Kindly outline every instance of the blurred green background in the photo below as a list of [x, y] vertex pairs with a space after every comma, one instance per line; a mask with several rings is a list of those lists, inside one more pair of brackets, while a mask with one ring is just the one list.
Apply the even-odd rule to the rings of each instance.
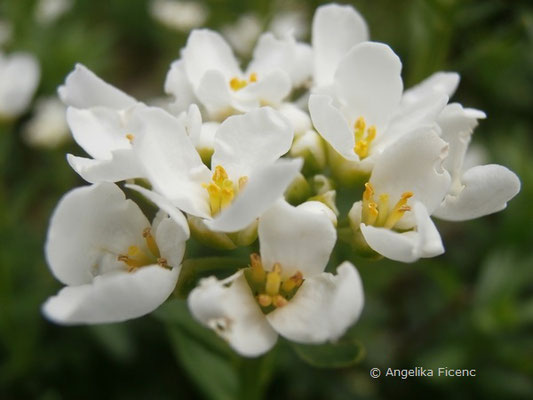
[[[32, 114], [31, 110], [15, 121], [0, 126], [0, 399], [136, 399], [241, 398], [340, 399], [377, 399], [417, 395], [423, 398], [533, 398], [533, 89], [533, 3], [528, 0], [363, 0], [352, 2], [368, 21], [372, 39], [390, 44], [404, 62], [403, 74], [407, 88], [438, 70], [457, 70], [463, 79], [453, 100], [485, 111], [489, 117], [476, 129], [473, 142], [486, 150], [488, 162], [504, 164], [520, 176], [523, 189], [504, 212], [465, 223], [437, 223], [447, 250], [443, 256], [409, 265], [385, 261], [374, 263], [355, 258], [340, 245], [334, 262], [350, 258], [359, 269], [364, 282], [366, 305], [359, 323], [350, 331], [366, 347], [366, 356], [355, 368], [322, 369], [306, 365], [284, 341], [271, 354], [257, 360], [244, 360], [231, 353], [206, 330], [193, 323], [177, 299], [151, 316], [120, 324], [86, 327], [59, 327], [45, 321], [40, 313], [40, 304], [62, 286], [50, 275], [42, 254], [49, 215], [63, 192], [85, 183], [66, 165], [65, 152], [82, 153], [72, 141], [52, 151], [29, 147], [21, 138], [22, 127]], [[187, 35], [159, 24], [148, 12], [149, 2], [141, 0], [76, 0], [70, 9], [51, 24], [35, 22], [36, 0], [1, 0], [0, 19], [10, 21], [14, 32], [3, 51], [25, 50], [34, 53], [41, 60], [42, 76], [37, 95], [52, 95], [76, 62], [81, 62], [108, 81], [140, 99], [161, 96], [165, 73], [185, 42]], [[314, 9], [324, 2], [205, 0], [209, 15], [206, 26], [216, 29], [235, 22], [239, 16], [253, 11], [265, 27], [275, 14], [287, 9], [303, 12], [309, 24]], [[476, 368], [476, 378], [369, 378], [369, 368], [415, 368]]]

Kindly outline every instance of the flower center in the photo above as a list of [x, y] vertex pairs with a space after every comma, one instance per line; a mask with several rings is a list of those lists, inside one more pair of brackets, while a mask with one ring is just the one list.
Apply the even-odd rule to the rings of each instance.
[[132, 145], [135, 137], [133, 134], [129, 133], [125, 135], [126, 138]]
[[386, 193], [379, 195], [377, 203], [374, 198], [374, 189], [371, 183], [367, 182], [365, 185], [365, 190], [363, 194], [362, 211], [362, 222], [368, 225], [372, 225], [378, 227], [382, 227], [392, 229], [403, 216], [406, 211], [410, 211], [411, 207], [407, 203], [408, 199], [413, 196], [413, 192], [404, 192], [401, 197], [391, 209], [389, 206], [389, 195]]
[[354, 133], [355, 141], [354, 152], [358, 155], [360, 159], [364, 159], [368, 156], [371, 144], [375, 138], [376, 134], [376, 128], [373, 124], [367, 128], [365, 119], [361, 116], [355, 121], [354, 126]]
[[248, 80], [244, 79], [241, 79], [237, 77], [233, 77], [229, 82], [230, 86], [232, 90], [237, 91], [247, 86], [248, 84], [257, 82], [257, 73], [253, 72], [249, 75], [249, 76]]
[[132, 272], [144, 266], [157, 264], [165, 268], [169, 268], [166, 259], [161, 257], [159, 249], [155, 240], [151, 233], [151, 229], [146, 227], [143, 231], [143, 236], [145, 240], [148, 251], [146, 251], [137, 246], [133, 245], [128, 247], [127, 254], [122, 254], [118, 255], [117, 259], [125, 264], [127, 267], [128, 272]]
[[245, 175], [239, 178], [237, 187], [229, 178], [227, 173], [223, 167], [219, 165], [217, 165], [212, 176], [212, 182], [201, 184], [207, 190], [209, 197], [209, 203], [212, 216], [214, 216], [231, 204], [236, 194], [246, 185], [248, 179]]
[[250, 255], [251, 264], [249, 268], [245, 269], [245, 276], [252, 290], [257, 301], [265, 314], [277, 308], [285, 306], [288, 302], [296, 293], [298, 289], [304, 281], [302, 273], [298, 271], [290, 277], [286, 278], [281, 277], [282, 269], [280, 263], [275, 263], [271, 271], [265, 271], [259, 254], [255, 253]]

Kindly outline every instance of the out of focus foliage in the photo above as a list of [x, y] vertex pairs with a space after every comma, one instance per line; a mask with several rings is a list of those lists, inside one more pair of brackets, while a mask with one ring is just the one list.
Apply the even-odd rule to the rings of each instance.
[[[455, 99], [467, 106], [485, 110], [488, 116], [474, 133], [474, 143], [486, 152], [488, 161], [508, 166], [522, 179], [522, 190], [503, 213], [460, 224], [438, 223], [447, 251], [443, 256], [409, 265], [386, 261], [376, 264], [355, 258], [340, 244], [334, 263], [350, 258], [362, 274], [367, 302], [360, 321], [350, 332], [367, 349], [362, 362], [355, 367], [329, 370], [308, 366], [288, 343], [282, 343], [271, 353], [257, 360], [245, 360], [230, 352], [224, 343], [192, 321], [180, 300], [172, 300], [154, 315], [118, 325], [66, 328], [47, 323], [40, 314], [40, 305], [59, 288], [46, 266], [42, 250], [49, 216], [60, 196], [70, 188], [84, 184], [66, 163], [64, 152], [80, 152], [72, 142], [56, 150], [39, 150], [28, 147], [21, 138], [21, 128], [33, 111], [15, 121], [0, 125], [0, 399], [178, 398], [206, 397], [216, 399], [248, 398], [337, 399], [402, 397], [415, 392], [422, 398], [533, 398], [533, 161], [533, 4], [528, 0], [363, 0], [352, 2], [369, 22], [372, 39], [389, 43], [402, 59], [407, 87], [438, 70], [457, 70], [463, 77]], [[185, 42], [187, 36], [158, 24], [148, 13], [149, 3], [142, 0], [79, 0], [53, 23], [38, 23], [35, 18], [36, 0], [1, 0], [0, 19], [12, 23], [12, 39], [2, 46], [4, 51], [27, 50], [39, 57], [43, 73], [37, 95], [51, 95], [77, 61], [83, 63], [108, 81], [141, 99], [162, 95], [165, 72]], [[205, 25], [217, 29], [232, 23], [243, 13], [256, 13], [265, 27], [274, 15], [285, 10], [300, 10], [309, 19], [320, 1], [269, 1], [205, 0], [210, 15]], [[477, 368], [476, 378], [369, 378], [370, 367], [412, 368]], [[170, 320], [176, 328], [168, 329], [160, 322]], [[350, 204], [338, 204], [345, 211]]]

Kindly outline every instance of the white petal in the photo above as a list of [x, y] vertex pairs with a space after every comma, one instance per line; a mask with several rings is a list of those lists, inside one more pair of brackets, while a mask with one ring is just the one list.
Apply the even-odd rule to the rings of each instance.
[[65, 194], [58, 204], [52, 216], [45, 246], [46, 257], [51, 270], [55, 277], [65, 284], [70, 285], [78, 285], [91, 282], [94, 275], [108, 269], [122, 268], [121, 264], [116, 259], [116, 255], [126, 251], [130, 245], [136, 245], [142, 248], [146, 247], [142, 236], [143, 229], [150, 226], [149, 222], [135, 203], [130, 200], [126, 200], [124, 194], [115, 184], [104, 183], [86, 187], [76, 188]]
[[167, 198], [184, 211], [198, 216], [205, 217], [210, 216], [207, 192], [200, 184], [211, 181], [211, 174], [208, 168], [204, 165], [180, 121], [166, 112], [156, 109], [148, 109], [138, 113], [138, 118], [145, 122], [145, 132], [135, 143], [134, 150], [145, 169], [147, 177], [155, 190]]
[[118, 322], [139, 317], [151, 312], [164, 302], [172, 292], [176, 284], [180, 268], [167, 269], [154, 265], [141, 268], [132, 273], [124, 272], [109, 273], [96, 277], [91, 284], [65, 287], [55, 296], [48, 299], [43, 306], [42, 310], [46, 317], [55, 322], [68, 325], [75, 324], [88, 324]]
[[243, 115], [230, 116], [220, 126], [215, 134], [214, 152], [211, 163], [213, 167], [220, 165], [224, 167], [232, 179], [237, 179], [241, 176], [248, 175], [256, 168], [271, 164], [277, 160], [289, 150], [293, 139], [293, 132], [290, 123], [278, 112], [268, 107], [264, 107], [249, 112]]
[[493, 164], [489, 165], [477, 166], [467, 170], [461, 177], [462, 189], [457, 195], [447, 195], [442, 205], [434, 214], [436, 217], [447, 220], [458, 221], [472, 219], [497, 212], [503, 210], [506, 206], [508, 201], [512, 199], [520, 190], [520, 180], [514, 173], [505, 167]]
[[309, 101], [309, 109], [311, 118], [316, 129], [327, 142], [340, 154], [346, 159], [351, 160], [358, 161], [360, 157], [354, 152], [355, 141], [354, 134], [343, 114], [333, 104], [333, 99], [325, 95], [311, 95]]
[[305, 280], [294, 297], [289, 302], [286, 306], [276, 309], [267, 315], [267, 319], [276, 331], [289, 340], [305, 343], [319, 343], [335, 340], [341, 337], [349, 327], [357, 321], [364, 305], [364, 298], [361, 280], [356, 268], [350, 262], [344, 262], [337, 269], [336, 277], [330, 273], [322, 273]]
[[275, 163], [256, 170], [249, 176], [249, 180], [243, 190], [239, 194], [231, 205], [223, 211], [212, 221], [207, 221], [206, 224], [210, 229], [215, 231], [232, 232], [240, 230], [246, 227], [268, 209], [277, 200], [281, 197], [288, 186], [296, 176], [301, 168], [303, 160], [299, 159], [288, 160], [280, 159]]
[[460, 81], [460, 75], [454, 72], [444, 72], [440, 71], [433, 74], [420, 83], [405, 91], [402, 98], [402, 107], [414, 103], [422, 101], [437, 94], [443, 94], [448, 97], [452, 97]]
[[200, 81], [196, 93], [198, 98], [207, 110], [212, 119], [222, 119], [227, 114], [232, 114], [234, 107], [234, 100], [229, 87], [228, 80], [219, 70], [208, 70], [203, 76]]
[[118, 182], [123, 180], [144, 177], [144, 169], [131, 149], [112, 151], [110, 160], [97, 160], [74, 156], [67, 153], [67, 160], [69, 164], [82, 178], [91, 183], [106, 182]]
[[284, 103], [277, 109], [284, 117], [288, 119], [291, 124], [295, 135], [303, 134], [312, 128], [311, 120], [307, 112], [304, 111], [292, 103]]
[[394, 146], [388, 147], [380, 156], [373, 169], [370, 181], [373, 185], [377, 195], [388, 193], [392, 203], [400, 199], [402, 193], [409, 191], [415, 193], [410, 202], [420, 201], [424, 204], [430, 214], [439, 206], [449, 187], [450, 181], [450, 176], [442, 167], [442, 162], [447, 152], [447, 145], [431, 128], [421, 129], [404, 136], [396, 142]]
[[281, 264], [283, 276], [288, 277], [299, 271], [307, 278], [322, 273], [325, 268], [336, 241], [336, 232], [331, 221], [327, 215], [301, 207], [294, 207], [282, 200], [280, 200], [262, 215], [259, 221], [258, 233], [260, 245], [260, 252], [265, 269], [270, 270], [276, 261]]
[[205, 73], [210, 70], [219, 70], [225, 78], [230, 79], [235, 76], [241, 76], [240, 69], [231, 49], [225, 40], [216, 32], [205, 29], [191, 31], [186, 46], [182, 52], [182, 59], [185, 64], [185, 71], [195, 91], [197, 89]]
[[277, 106], [287, 97], [291, 90], [291, 83], [289, 75], [285, 72], [278, 69], [268, 73], [263, 77], [259, 77], [257, 82], [248, 85], [242, 89], [232, 93], [235, 100], [233, 104], [235, 108], [243, 112], [247, 111], [253, 108], [259, 107], [261, 105], [270, 105]]
[[320, 86], [328, 84], [333, 80], [333, 76], [340, 60], [353, 46], [361, 42], [368, 40], [368, 29], [366, 23], [360, 14], [352, 6], [343, 6], [335, 4], [330, 4], [319, 7], [316, 11], [313, 19], [312, 30], [312, 45], [314, 53], [314, 73], [315, 85]]
[[67, 77], [64, 85], [58, 88], [58, 93], [62, 101], [67, 105], [79, 108], [88, 108], [96, 106], [108, 107], [114, 109], [124, 109], [134, 105], [138, 102], [135, 99], [116, 88], [105, 82], [84, 66], [77, 63], [75, 69]]
[[440, 236], [426, 209], [421, 203], [418, 202], [413, 205], [413, 212], [415, 221], [416, 231], [410, 231], [402, 233], [397, 232], [381, 227], [368, 226], [363, 223], [360, 224], [361, 231], [368, 245], [377, 252], [387, 258], [398, 261], [410, 263], [422, 258], [427, 258], [436, 256], [442, 254], [444, 250]]
[[251, 357], [261, 355], [273, 347], [277, 339], [277, 333], [271, 328], [253, 296], [249, 286], [242, 272], [241, 270], [226, 280], [220, 281], [213, 277], [201, 280], [199, 286], [192, 291], [188, 298], [188, 304], [192, 314], [198, 321], [212, 329], [228, 342], [230, 346], [240, 354]]
[[460, 184], [461, 177], [463, 169], [463, 164], [470, 141], [473, 130], [478, 124], [478, 118], [485, 118], [485, 114], [477, 110], [464, 109], [461, 104], [453, 103], [445, 107], [437, 121], [441, 129], [441, 136], [449, 145], [449, 149], [448, 156], [445, 160], [443, 165], [450, 173], [455, 184]]
[[260, 77], [274, 70], [279, 69], [287, 73], [291, 77], [292, 86], [298, 86], [302, 84], [311, 77], [312, 69], [312, 50], [310, 46], [302, 43], [298, 43], [291, 37], [280, 39], [276, 38], [272, 33], [268, 32], [260, 36], [254, 51], [253, 58], [247, 69], [247, 75], [255, 72]]
[[160, 252], [161, 257], [166, 258], [167, 264], [175, 269], [181, 268], [181, 264], [185, 250], [186, 242], [189, 238], [189, 228], [185, 217], [181, 214], [182, 219], [176, 222], [175, 217], [165, 218], [160, 222], [155, 229], [155, 239]]
[[15, 117], [21, 114], [26, 110], [30, 103], [39, 83], [40, 77], [40, 68], [38, 60], [31, 53], [16, 52], [4, 57], [0, 51], [0, 117]]
[[339, 99], [345, 103], [354, 122], [360, 116], [364, 117], [368, 125], [375, 125], [378, 133], [384, 129], [394, 110], [398, 105], [402, 96], [403, 84], [401, 77], [402, 64], [398, 57], [389, 46], [380, 43], [366, 42], [355, 46], [341, 61], [335, 74], [335, 84]]
[[173, 111], [177, 114], [186, 110], [189, 106], [197, 101], [195, 94], [185, 72], [184, 62], [180, 59], [172, 63], [166, 77], [164, 85], [165, 93], [175, 96], [176, 100], [171, 106]]

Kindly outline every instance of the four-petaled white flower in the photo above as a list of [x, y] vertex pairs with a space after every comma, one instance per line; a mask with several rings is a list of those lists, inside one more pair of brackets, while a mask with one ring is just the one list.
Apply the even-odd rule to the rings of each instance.
[[189, 231], [185, 218], [176, 211], [172, 219], [159, 214], [151, 225], [137, 205], [130, 200], [126, 200], [121, 190], [112, 183], [103, 183], [72, 190], [63, 197], [52, 216], [45, 248], [47, 261], [54, 276], [67, 286], [56, 295], [48, 299], [43, 306], [43, 312], [51, 320], [63, 324], [98, 323], [116, 322], [138, 317], [151, 312], [164, 302], [172, 292], [176, 284]]
[[0, 51], [0, 121], [4, 119], [8, 120], [19, 116], [25, 111], [30, 103], [39, 83], [40, 77], [40, 68], [38, 60], [31, 53], [18, 52], [6, 55]]
[[201, 280], [199, 285], [190, 293], [188, 301], [191, 312], [196, 319], [218, 333], [239, 353], [246, 356], [258, 356], [273, 347], [279, 334], [292, 341], [304, 343], [321, 343], [338, 339], [358, 318], [362, 310], [364, 300], [362, 286], [358, 272], [352, 264], [345, 262], [337, 268], [337, 276], [324, 271], [336, 239], [336, 233], [327, 212], [322, 212], [323, 204], [313, 202], [294, 207], [280, 201], [262, 216], [259, 223], [260, 254], [251, 254], [251, 266], [223, 280], [217, 280], [214, 276]]
[[506, 207], [508, 201], [514, 197], [520, 190], [520, 180], [514, 173], [507, 168], [498, 164], [477, 165], [465, 170], [463, 166], [473, 131], [477, 124], [477, 120], [486, 117], [483, 112], [473, 109], [465, 109], [460, 104], [454, 103], [447, 106], [440, 115], [437, 121], [442, 130], [442, 138], [449, 143], [449, 153], [443, 165], [450, 173], [452, 179], [450, 188], [442, 204], [433, 214], [437, 217], [445, 220], [458, 221], [472, 219], [500, 211]]
[[440, 236], [430, 216], [439, 206], [450, 185], [450, 175], [441, 166], [447, 152], [447, 144], [438, 137], [438, 129], [427, 127], [414, 132], [400, 140], [394, 146], [386, 150], [375, 165], [364, 192], [362, 201], [355, 202], [349, 214], [352, 227], [355, 231], [360, 230], [368, 246], [378, 253], [388, 258], [403, 262], [413, 262], [422, 257], [433, 257], [445, 252]]
[[293, 86], [297, 86], [304, 82], [311, 74], [310, 64], [311, 50], [308, 45], [296, 42], [293, 38], [276, 39], [270, 32], [261, 36], [254, 51], [254, 56], [245, 72], [241, 71], [237, 61], [230, 47], [218, 33], [206, 29], [191, 31], [186, 46], [182, 51], [181, 58], [172, 64], [165, 83], [165, 91], [176, 97], [175, 110], [180, 112], [186, 109], [191, 103], [198, 102], [203, 105], [211, 118], [221, 120], [231, 114], [245, 112], [263, 105], [278, 106], [289, 94]]
[[191, 215], [205, 219], [208, 227], [214, 231], [233, 232], [243, 229], [253, 222], [279, 198], [300, 170], [302, 164], [300, 159], [287, 160], [279, 158], [289, 150], [293, 137], [291, 127], [288, 121], [272, 108], [264, 107], [245, 114], [229, 117], [219, 127], [215, 136], [214, 151], [211, 161], [211, 170], [204, 165], [181, 124], [169, 116], [165, 119], [161, 118], [158, 130], [149, 135], [142, 135], [134, 148], [145, 169], [146, 176], [154, 188], [152, 192], [135, 185], [129, 186], [139, 191], [163, 209], [174, 206]]
[[417, 107], [410, 107], [408, 101], [402, 104], [403, 84], [401, 77], [402, 63], [388, 45], [372, 42], [366, 42], [354, 46], [340, 62], [334, 76], [334, 85], [329, 94], [311, 94], [309, 101], [309, 108], [312, 120], [317, 130], [332, 147], [347, 160], [358, 161], [361, 171], [370, 172], [377, 156], [403, 136], [419, 127], [433, 123], [448, 101], [448, 97], [445, 92], [437, 90], [428, 92], [424, 102], [417, 102]]

